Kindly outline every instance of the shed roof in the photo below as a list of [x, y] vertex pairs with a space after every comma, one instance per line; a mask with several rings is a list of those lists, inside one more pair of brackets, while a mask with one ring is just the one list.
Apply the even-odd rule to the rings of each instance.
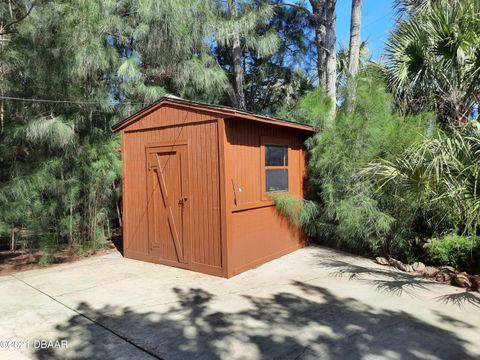
[[135, 113], [112, 126], [112, 130], [116, 132], [121, 130], [140, 119], [143, 115], [156, 109], [166, 104], [170, 104], [179, 105], [188, 108], [205, 111], [217, 114], [225, 118], [235, 117], [253, 121], [256, 121], [289, 127], [310, 132], [314, 132], [315, 128], [309, 125], [292, 121], [269, 116], [256, 114], [251, 112], [237, 109], [230, 107], [205, 103], [181, 98], [171, 95], [166, 95]]

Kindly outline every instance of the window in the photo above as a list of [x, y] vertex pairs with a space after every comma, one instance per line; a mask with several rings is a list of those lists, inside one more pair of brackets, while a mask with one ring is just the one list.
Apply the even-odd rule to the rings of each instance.
[[279, 191], [288, 191], [288, 169], [266, 169], [266, 192]]
[[288, 166], [288, 147], [283, 145], [265, 145], [265, 166]]
[[288, 191], [288, 146], [275, 144], [265, 144], [264, 149], [265, 147], [265, 192], [277, 192]]

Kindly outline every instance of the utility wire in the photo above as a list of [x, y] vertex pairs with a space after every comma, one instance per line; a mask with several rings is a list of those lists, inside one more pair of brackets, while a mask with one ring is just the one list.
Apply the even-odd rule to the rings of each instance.
[[375, 19], [369, 22], [364, 25], [362, 23], [361, 27], [364, 29], [369, 27], [374, 24], [375, 24], [380, 21], [386, 18], [385, 14], [384, 16], [383, 14], [382, 16]]
[[25, 98], [5, 96], [0, 96], [0, 100], [9, 100], [29, 102], [50, 103], [65, 103], [83, 105], [83, 104], [88, 105], [143, 105], [146, 103], [134, 102], [130, 102], [116, 103], [108, 104], [104, 102], [94, 101], [83, 101], [63, 100], [43, 99], [29, 98]]

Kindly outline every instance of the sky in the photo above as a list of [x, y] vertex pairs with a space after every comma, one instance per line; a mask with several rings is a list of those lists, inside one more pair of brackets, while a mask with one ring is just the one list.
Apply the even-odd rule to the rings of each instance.
[[[393, 0], [363, 0], [362, 5], [362, 14], [361, 37], [362, 41], [367, 40], [368, 45], [373, 59], [378, 59], [381, 55], [383, 51], [385, 41], [388, 39], [388, 35], [394, 23], [395, 10], [393, 7]], [[348, 46], [349, 40], [351, 5], [351, 0], [337, 0], [337, 41], [339, 45]]]

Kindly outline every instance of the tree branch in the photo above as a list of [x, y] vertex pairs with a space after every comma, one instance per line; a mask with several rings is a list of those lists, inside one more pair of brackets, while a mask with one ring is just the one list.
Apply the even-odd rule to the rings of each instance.
[[316, 20], [316, 16], [307, 8], [301, 5], [294, 3], [289, 2], [285, 2], [281, 1], [283, 2], [276, 2], [271, 5], [279, 7], [283, 6], [287, 6], [292, 7], [305, 13], [306, 13], [309, 18], [313, 20]]
[[36, 0], [33, 0], [30, 6], [27, 10], [26, 13], [21, 16], [13, 21], [5, 25], [1, 34], [4, 34], [9, 33], [9, 28], [10, 28], [14, 25], [22, 21], [27, 17], [29, 16], [35, 6]]

